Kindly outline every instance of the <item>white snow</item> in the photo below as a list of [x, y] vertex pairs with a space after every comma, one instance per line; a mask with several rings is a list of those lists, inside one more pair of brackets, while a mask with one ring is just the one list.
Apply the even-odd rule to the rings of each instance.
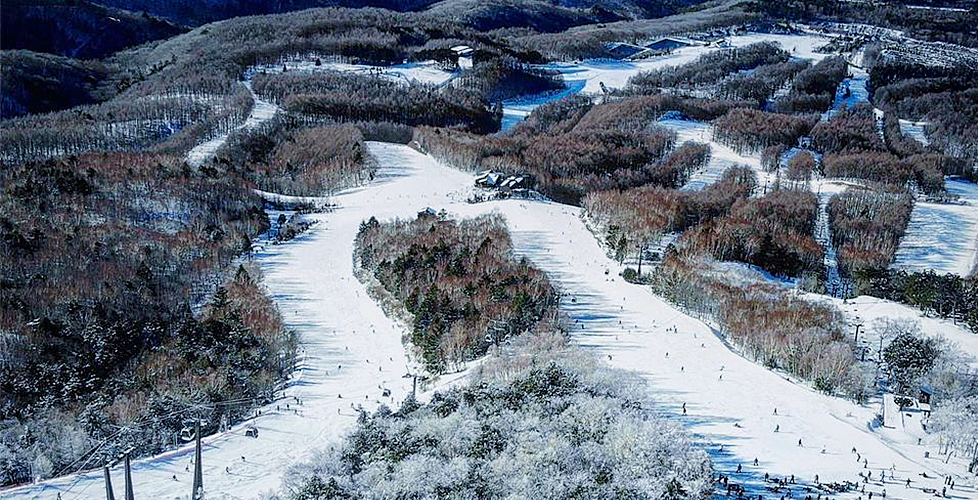
[[[298, 238], [284, 245], [266, 245], [256, 257], [265, 274], [265, 283], [288, 324], [302, 336], [301, 365], [277, 402], [262, 408], [262, 416], [247, 423], [260, 429], [259, 439], [244, 437], [244, 424], [205, 439], [203, 480], [210, 499], [253, 498], [262, 492], [278, 488], [284, 468], [342, 435], [356, 421], [353, 405], [373, 409], [380, 401], [383, 388], [391, 389], [390, 403], [401, 401], [411, 389], [406, 373], [415, 370], [401, 343], [403, 327], [386, 316], [352, 274], [352, 242], [361, 221], [373, 215], [381, 219], [412, 216], [427, 206], [468, 217], [495, 210], [507, 217], [516, 251], [547, 272], [562, 291], [564, 311], [582, 327], [571, 332], [574, 343], [605, 357], [612, 366], [637, 371], [649, 381], [660, 411], [681, 419], [710, 451], [718, 471], [749, 485], [751, 493], [771, 495], [763, 489], [762, 474], [792, 475], [809, 484], [816, 473], [822, 481], [857, 481], [857, 472], [891, 470], [895, 478], [882, 485], [871, 482], [867, 492], [887, 488], [889, 495], [905, 500], [922, 500], [931, 496], [920, 488], [941, 488], [940, 474], [955, 474], [959, 499], [978, 495], [959, 460], [924, 459], [925, 450], [936, 454], [936, 446], [871, 424], [880, 404], [862, 405], [820, 393], [738, 355], [705, 323], [687, 315], [651, 293], [647, 287], [628, 284], [618, 277], [623, 268], [607, 257], [582, 220], [579, 209], [550, 202], [512, 199], [476, 204], [464, 203], [472, 182], [471, 175], [444, 167], [429, 157], [404, 146], [370, 142], [367, 147], [380, 166], [378, 178], [368, 186], [347, 191], [330, 198], [336, 210], [307, 217], [321, 222]], [[187, 471], [193, 448], [187, 447], [133, 463], [137, 497], [187, 498], [192, 473]], [[4, 499], [66, 498], [102, 499], [101, 472], [96, 470], [3, 491]], [[835, 300], [850, 318], [870, 319], [903, 315], [920, 319], [919, 311], [896, 304], [864, 298], [845, 303]], [[924, 332], [945, 335], [973, 354], [978, 353], [978, 337], [944, 321], [922, 318]], [[717, 160], [747, 164], [759, 171], [759, 159], [739, 155], [707, 139]], [[686, 140], [712, 137], [706, 124], [670, 123]], [[821, 182], [819, 196], [844, 188], [842, 183]], [[974, 195], [973, 185], [948, 185], [966, 198]], [[864, 470], [849, 450], [854, 446], [870, 463]], [[297, 397], [303, 401], [298, 415], [283, 409]], [[444, 377], [444, 383], [463, 381], [462, 375]], [[678, 407], [686, 403], [689, 415], [679, 417]], [[121, 483], [119, 468], [113, 468], [117, 489]], [[913, 488], [902, 487], [907, 478], [913, 479]], [[974, 236], [969, 259], [974, 260]], [[855, 500], [857, 493], [840, 496]], [[734, 473], [739, 463], [744, 473]]]
[[708, 144], [711, 150], [711, 157], [706, 167], [694, 173], [681, 189], [688, 191], [696, 191], [704, 189], [718, 181], [726, 170], [733, 166], [739, 165], [751, 168], [757, 176], [759, 185], [758, 194], [764, 194], [774, 185], [775, 175], [764, 171], [761, 165], [759, 153], [746, 155], [737, 152], [728, 146], [713, 140], [713, 124], [691, 120], [669, 119], [660, 119], [656, 123], [677, 133], [677, 146], [689, 141], [693, 141]]
[[375, 75], [384, 78], [405, 83], [414, 82], [441, 85], [453, 78], [457, 73], [442, 69], [436, 61], [426, 61], [406, 63], [389, 66], [379, 66], [322, 61], [317, 66], [315, 58], [304, 58], [296, 60], [289, 60], [282, 63], [255, 66], [250, 70], [254, 72], [282, 73], [283, 66], [290, 73], [294, 72], [307, 74], [325, 72], [340, 72]]
[[253, 192], [266, 201], [271, 203], [291, 206], [300, 205], [312, 205], [318, 207], [322, 207], [328, 205], [330, 199], [325, 197], [303, 196], [294, 196], [275, 193], [254, 189]]
[[848, 324], [851, 325], [850, 334], [854, 333], [854, 325], [862, 324], [858, 344], [868, 350], [867, 359], [878, 359], [880, 348], [880, 336], [876, 326], [880, 320], [894, 320], [915, 322], [919, 323], [921, 334], [930, 337], [942, 337], [956, 345], [962, 353], [970, 357], [971, 367], [978, 367], [978, 335], [972, 333], [962, 326], [940, 318], [923, 316], [919, 310], [909, 306], [886, 300], [868, 296], [862, 296], [847, 300], [835, 299], [809, 294], [810, 300], [828, 300], [841, 310], [846, 315]]
[[827, 121], [841, 109], [845, 107], [852, 107], [858, 104], [869, 102], [869, 94], [867, 86], [869, 79], [868, 71], [862, 68], [851, 65], [849, 66], [852, 75], [841, 82], [837, 90], [834, 102], [832, 108], [822, 115], [822, 120]]
[[279, 111], [279, 107], [273, 103], [262, 99], [253, 91], [250, 77], [243, 82], [251, 94], [254, 103], [250, 113], [244, 122], [233, 130], [222, 134], [196, 146], [189, 151], [186, 156], [186, 161], [190, 166], [198, 167], [214, 156], [217, 150], [225, 144], [232, 132], [251, 130], [270, 119]]
[[837, 252], [832, 239], [831, 227], [829, 222], [828, 205], [833, 196], [844, 191], [848, 186], [841, 182], [818, 180], [816, 190], [819, 202], [818, 213], [814, 237], [823, 249], [824, 255], [823, 262], [826, 269], [826, 290], [829, 295], [836, 296], [844, 293], [843, 281], [838, 268]]
[[978, 243], [978, 185], [958, 179], [946, 179], [945, 185], [948, 192], [959, 197], [960, 204], [932, 203], [918, 200], [914, 206], [906, 232], [896, 253], [894, 267], [901, 269], [920, 271], [931, 269], [939, 273], [954, 273], [965, 277], [975, 268]]
[[[961, 462], [922, 458], [925, 451], [937, 448], [895, 439], [870, 424], [879, 405], [861, 405], [818, 393], [735, 353], [706, 324], [681, 312], [643, 287], [626, 283], [616, 275], [623, 269], [606, 256], [580, 217], [580, 209], [545, 201], [505, 200], [470, 205], [463, 201], [472, 176], [445, 167], [406, 146], [369, 143], [369, 150], [378, 160], [381, 174], [372, 185], [335, 196], [336, 211], [310, 216], [322, 222], [291, 243], [271, 247], [258, 257], [264, 271], [266, 283], [289, 325], [301, 333], [303, 349], [301, 368], [284, 394], [304, 400], [299, 416], [265, 406], [262, 417], [250, 422], [261, 430], [259, 439], [244, 437], [241, 426], [207, 439], [204, 452], [205, 480], [209, 498], [251, 498], [278, 485], [284, 467], [341, 435], [356, 419], [351, 405], [376, 406], [383, 386], [391, 389], [393, 400], [400, 401], [410, 389], [410, 380], [401, 377], [411, 369], [400, 340], [402, 328], [384, 315], [351, 273], [352, 242], [361, 220], [373, 215], [381, 219], [411, 216], [428, 206], [469, 217], [495, 210], [507, 217], [516, 251], [547, 272], [562, 291], [564, 311], [583, 326], [571, 332], [574, 343], [607, 358], [611, 365], [640, 372], [649, 382], [660, 410], [681, 419], [712, 453], [718, 471], [764, 495], [760, 478], [765, 472], [810, 482], [815, 473], [824, 481], [856, 480], [863, 469], [849, 449], [856, 446], [874, 474], [892, 469], [895, 479], [882, 486], [870, 483], [869, 492], [886, 488], [901, 499], [920, 500], [930, 497], [920, 487], [940, 487], [939, 474], [955, 473], [960, 495], [975, 495], [974, 487], [964, 478]], [[136, 494], [158, 498], [186, 497], [192, 473], [186, 471], [192, 451], [188, 448], [135, 462]], [[5, 499], [47, 498], [62, 490], [65, 498], [102, 498], [101, 475], [96, 471], [5, 491]], [[880, 307], [853, 301], [863, 315], [892, 315], [903, 306]], [[927, 330], [963, 337], [946, 325], [926, 323]], [[679, 418], [678, 408], [685, 402], [689, 415]], [[905, 490], [900, 482], [912, 477], [913, 488]], [[926, 471], [932, 480], [917, 475]], [[734, 473], [740, 463], [745, 472]], [[856, 493], [841, 497], [855, 500]]]
[[930, 143], [929, 139], [926, 136], [925, 127], [929, 122], [917, 122], [901, 119], [899, 119], [899, 125], [902, 134], [915, 140], [926, 146]]
[[[638, 60], [595, 59], [576, 62], [563, 62], [540, 65], [541, 68], [557, 71], [562, 76], [567, 87], [566, 91], [530, 96], [504, 101], [504, 117], [502, 130], [507, 130], [538, 106], [544, 103], [578, 93], [593, 95], [602, 95], [601, 83], [610, 90], [623, 88], [631, 77], [641, 72], [689, 63], [705, 53], [721, 49], [715, 46], [695, 45], [678, 49], [669, 54]], [[790, 35], [751, 33], [751, 34], [731, 36], [726, 39], [734, 48], [764, 41], [776, 41], [794, 57], [818, 61], [827, 55], [814, 52], [815, 48], [826, 43], [829, 39], [814, 34]]]

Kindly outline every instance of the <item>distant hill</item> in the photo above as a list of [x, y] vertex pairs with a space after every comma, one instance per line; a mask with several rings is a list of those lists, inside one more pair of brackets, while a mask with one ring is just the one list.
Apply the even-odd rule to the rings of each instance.
[[139, 14], [125, 10], [107, 7], [89, 2], [72, 0], [45, 1], [5, 0], [2, 5], [3, 28], [0, 32], [0, 48], [7, 50], [21, 49], [54, 54], [73, 58], [86, 59], [100, 58], [116, 52], [124, 48], [159, 39], [169, 38], [186, 30], [166, 21], [147, 14]]
[[144, 11], [167, 18], [176, 23], [194, 26], [238, 16], [280, 13], [316, 7], [375, 7], [404, 12], [430, 10], [435, 13], [453, 16], [478, 28], [492, 29], [502, 27], [529, 27], [543, 31], [552, 31], [576, 25], [622, 19], [655, 17], [674, 13], [676, 6], [699, 2], [695, 0], [489, 0], [280, 0], [170, 0], [163, 2], [156, 0], [104, 0], [105, 4], [133, 11]]
[[50, 54], [38, 53], [22, 50], [0, 52], [0, 67], [4, 68], [0, 76], [0, 86], [3, 90], [0, 100], [0, 118], [9, 118], [26, 114], [42, 113], [100, 101], [108, 97], [111, 91], [105, 88], [106, 77], [112, 72], [104, 65], [97, 62], [76, 60]]
[[166, 18], [176, 23], [191, 26], [198, 26], [212, 22], [242, 16], [282, 13], [320, 7], [375, 7], [404, 12], [423, 10], [438, 0], [252, 0], [104, 0], [104, 4], [132, 11], [143, 11]]

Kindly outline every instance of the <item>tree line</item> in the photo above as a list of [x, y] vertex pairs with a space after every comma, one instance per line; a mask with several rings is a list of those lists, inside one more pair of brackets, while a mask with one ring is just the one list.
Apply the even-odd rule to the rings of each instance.
[[840, 328], [844, 323], [840, 312], [830, 305], [793, 297], [784, 287], [756, 283], [747, 285], [723, 278], [730, 273], [715, 268], [711, 258], [693, 254], [669, 253], [661, 265], [656, 268], [651, 280], [653, 288], [660, 294], [693, 314], [713, 319], [719, 323], [721, 334], [739, 346], [746, 355], [770, 368], [783, 370], [812, 383], [815, 389], [830, 394], [841, 393], [861, 402], [870, 394], [871, 386], [858, 369], [851, 341], [846, 338]]
[[381, 223], [372, 218], [363, 223], [355, 241], [355, 258], [358, 271], [383, 301], [409, 314], [411, 327], [409, 337], [414, 350], [428, 371], [436, 374], [484, 355], [490, 347], [520, 334], [555, 327], [557, 319], [557, 293], [543, 272], [531, 266], [525, 259], [518, 261], [512, 256], [512, 245], [503, 219], [498, 216], [484, 216], [473, 219], [456, 221], [437, 214], [422, 211], [415, 220]]
[[784, 63], [789, 59], [789, 54], [773, 42], [759, 42], [745, 46], [719, 50], [706, 53], [692, 62], [678, 66], [668, 67], [640, 73], [629, 79], [627, 91], [636, 94], [653, 94], [664, 88], [682, 88], [686, 89], [715, 84], [728, 75], [735, 72], [752, 69], [765, 65]]
[[740, 153], [752, 153], [771, 146], [793, 146], [797, 144], [798, 139], [808, 134], [816, 124], [818, 118], [813, 115], [798, 115], [798, 116], [767, 112], [755, 109], [736, 108], [714, 121], [714, 139], [730, 146]]
[[0, 408], [7, 418], [0, 427], [0, 433], [19, 438], [3, 441], [0, 457], [3, 485], [62, 473], [95, 444], [107, 439], [94, 459], [105, 462], [131, 446], [136, 455], [156, 453], [170, 446], [184, 424], [176, 409], [202, 404], [206, 430], [215, 430], [221, 421], [234, 422], [268, 397], [275, 382], [289, 370], [296, 339], [283, 326], [273, 303], [262, 291], [257, 268], [241, 268], [226, 279], [222, 278], [232, 258], [250, 249], [252, 239], [270, 226], [260, 201], [234, 172], [207, 168], [195, 173], [178, 158], [158, 154], [94, 153], [11, 166], [0, 173], [0, 326], [6, 332], [0, 350]]
[[638, 264], [637, 275], [641, 276], [641, 267], [651, 246], [666, 234], [683, 231], [727, 214], [737, 201], [750, 197], [757, 185], [756, 177], [748, 167], [732, 167], [725, 172], [720, 180], [701, 191], [686, 191], [656, 186], [645, 186], [624, 190], [608, 190], [591, 193], [584, 200], [585, 212], [605, 242], [610, 252], [620, 263], [628, 256], [633, 255]]
[[808, 69], [811, 64], [808, 60], [789, 60], [787, 61], [761, 65], [750, 72], [744, 73], [733, 73], [720, 81], [714, 95], [721, 98], [750, 100], [756, 102], [756, 107], [764, 107], [773, 95], [794, 77], [804, 70]]
[[871, 75], [871, 80], [874, 103], [889, 114], [915, 121], [926, 121], [925, 131], [930, 142], [940, 153], [968, 160], [957, 165], [955, 170], [946, 174], [965, 176], [973, 180], [978, 178], [974, 163], [978, 156], [978, 150], [974, 138], [978, 136], [978, 122], [975, 118], [978, 114], [978, 73], [966, 67], [941, 68], [902, 62], [887, 58], [873, 64]]
[[795, 75], [791, 83], [791, 88], [787, 94], [771, 102], [771, 110], [783, 113], [797, 114], [802, 113], [821, 113], [833, 105], [838, 85], [848, 76], [848, 63], [842, 56], [831, 56], [823, 59], [814, 65], [804, 69]]
[[[537, 498], [566, 498], [582, 495], [587, 498], [622, 497], [638, 499], [707, 499], [712, 493], [714, 480], [711, 460], [678, 425], [647, 410], [644, 382], [563, 346], [548, 348], [531, 345], [531, 356], [513, 350], [502, 357], [486, 360], [487, 368], [474, 375], [474, 380], [463, 386], [436, 393], [428, 403], [419, 403], [412, 395], [395, 410], [382, 406], [372, 414], [362, 412], [352, 432], [342, 441], [316, 454], [313, 459], [289, 468], [284, 481], [283, 494], [298, 500], [320, 500], [382, 496], [404, 497], [499, 498], [522, 496]], [[538, 458], [540, 446], [553, 451], [545, 461]]]
[[837, 250], [839, 270], [842, 275], [855, 280], [861, 292], [865, 287], [867, 276], [887, 268], [892, 261], [910, 218], [913, 202], [910, 195], [902, 192], [894, 193], [861, 189], [848, 189], [842, 193], [833, 196], [829, 203], [828, 210], [833, 242]]
[[930, 314], [943, 318], [961, 322], [978, 334], [978, 311], [974, 306], [978, 301], [978, 276], [962, 277], [956, 274], [939, 274], [931, 270], [920, 272], [886, 269], [875, 269], [866, 273], [866, 294], [910, 305]]
[[776, 189], [758, 198], [742, 198], [735, 201], [727, 215], [701, 224], [686, 232], [677, 243], [677, 247], [683, 251], [709, 255], [718, 260], [734, 260], [755, 265], [777, 276], [797, 277], [805, 274], [812, 280], [820, 282], [823, 271], [823, 250], [813, 237], [818, 208], [818, 200], [814, 193], [807, 190]]
[[350, 124], [327, 123], [309, 125], [283, 117], [276, 117], [250, 132], [233, 137], [214, 157], [213, 163], [223, 169], [236, 171], [261, 190], [288, 195], [305, 196], [321, 196], [347, 187], [358, 186], [374, 178], [376, 166], [367, 151], [364, 136], [359, 128]]

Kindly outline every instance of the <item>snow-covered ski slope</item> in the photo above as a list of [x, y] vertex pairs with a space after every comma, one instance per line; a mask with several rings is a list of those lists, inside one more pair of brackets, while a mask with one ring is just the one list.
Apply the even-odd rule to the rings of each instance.
[[[254, 104], [245, 122], [239, 126], [233, 131], [246, 131], [251, 130], [273, 117], [279, 111], [279, 107], [273, 103], [262, 99], [253, 91], [250, 77], [243, 82], [252, 96]], [[186, 161], [190, 166], [198, 167], [214, 156], [217, 150], [227, 142], [231, 132], [227, 132], [194, 147], [186, 154]]]
[[[879, 405], [862, 406], [816, 392], [733, 352], [707, 325], [654, 296], [646, 287], [628, 284], [616, 276], [621, 268], [607, 257], [583, 222], [578, 208], [543, 201], [505, 200], [472, 205], [463, 201], [471, 188], [472, 176], [445, 167], [406, 146], [369, 143], [369, 150], [378, 160], [381, 172], [375, 183], [329, 198], [338, 207], [332, 212], [310, 216], [322, 221], [292, 243], [267, 247], [258, 257], [265, 274], [265, 282], [289, 325], [300, 333], [304, 350], [300, 369], [281, 400], [262, 409], [263, 415], [249, 423], [259, 428], [260, 438], [243, 437], [243, 426], [207, 439], [203, 459], [208, 498], [253, 498], [261, 492], [278, 487], [285, 466], [342, 435], [355, 421], [353, 406], [375, 407], [385, 388], [392, 390], [390, 400], [401, 401], [410, 389], [410, 379], [402, 378], [411, 368], [400, 341], [402, 330], [382, 312], [352, 275], [352, 242], [361, 221], [373, 215], [379, 218], [410, 217], [429, 206], [465, 217], [497, 210], [507, 218], [516, 251], [547, 272], [563, 291], [563, 307], [573, 320], [572, 341], [606, 359], [611, 366], [638, 371], [649, 381], [660, 411], [683, 421], [711, 451], [719, 471], [763, 494], [763, 474], [793, 475], [806, 484], [818, 473], [822, 481], [856, 480], [863, 467], [849, 450], [855, 446], [877, 477], [883, 468], [896, 476], [886, 485], [869, 484], [867, 491], [887, 489], [889, 498], [920, 500], [931, 497], [919, 488], [940, 486], [941, 480], [921, 478], [962, 470], [959, 462], [922, 458], [927, 447], [899, 439], [870, 426]], [[188, 446], [175, 452], [135, 462], [136, 493], [142, 498], [187, 498], [192, 475], [187, 469], [192, 453]], [[98, 470], [2, 492], [5, 499], [75, 498], [96, 499], [105, 495]], [[963, 476], [957, 480], [959, 499], [978, 495]], [[908, 476], [914, 481], [911, 490], [901, 486]], [[294, 413], [294, 396], [303, 401]], [[978, 346], [964, 346], [974, 355]], [[688, 415], [679, 416], [685, 402]], [[855, 500], [857, 493], [840, 497]], [[738, 463], [745, 471], [735, 474]]]
[[764, 171], [761, 165], [759, 154], [745, 154], [739, 153], [728, 146], [713, 140], [713, 124], [690, 120], [662, 119], [656, 123], [677, 133], [677, 146], [689, 141], [704, 143], [710, 147], [711, 154], [710, 159], [705, 167], [692, 174], [687, 182], [681, 189], [688, 191], [698, 191], [706, 188], [719, 180], [727, 169], [737, 165], [746, 166], [752, 169], [757, 177], [759, 185], [758, 194], [763, 194], [774, 185], [776, 175]]
[[441, 85], [454, 77], [457, 73], [444, 70], [436, 61], [424, 61], [407, 63], [389, 66], [375, 66], [371, 65], [321, 61], [317, 64], [317, 58], [311, 56], [304, 58], [294, 58], [280, 63], [255, 66], [250, 70], [256, 72], [279, 73], [285, 72], [292, 73], [342, 72], [376, 76], [404, 83], [410, 83], [414, 82]]
[[[263, 270], [266, 285], [289, 327], [299, 332], [302, 350], [300, 367], [279, 401], [262, 408], [262, 416], [247, 423], [259, 429], [259, 438], [244, 437], [244, 424], [228, 432], [206, 438], [203, 455], [204, 481], [210, 499], [254, 498], [261, 492], [279, 488], [284, 468], [341, 435], [356, 419], [355, 405], [373, 410], [379, 402], [400, 403], [411, 390], [410, 367], [401, 340], [402, 328], [384, 315], [352, 273], [353, 241], [361, 221], [375, 215], [380, 218], [409, 217], [429, 206], [444, 206], [454, 192], [472, 183], [469, 175], [437, 165], [433, 160], [406, 147], [372, 143], [368, 147], [381, 166], [376, 180], [367, 188], [353, 189], [329, 199], [338, 206], [334, 212], [310, 215], [321, 222], [295, 240], [283, 245], [267, 245], [255, 256]], [[138, 498], [186, 498], [191, 490], [193, 449], [189, 445], [163, 456], [133, 462], [135, 487]], [[103, 499], [104, 495], [100, 470], [1, 492], [3, 499], [54, 499], [59, 492], [64, 500], [80, 498]], [[117, 489], [121, 483], [121, 470], [114, 468]], [[389, 398], [381, 397], [385, 388], [392, 392]], [[296, 407], [295, 397], [303, 402]]]
[[[610, 90], [623, 88], [631, 77], [641, 72], [685, 64], [708, 52], [722, 49], [718, 47], [697, 45], [678, 49], [669, 54], [638, 60], [595, 59], [578, 62], [564, 62], [541, 65], [542, 68], [556, 71], [562, 76], [567, 87], [565, 91], [540, 94], [503, 101], [504, 116], [502, 130], [507, 130], [520, 121], [539, 105], [578, 93], [593, 95], [602, 95], [602, 84]], [[827, 55], [818, 53], [814, 49], [828, 42], [828, 38], [812, 34], [794, 35], [752, 33], [727, 37], [730, 46], [739, 47], [763, 41], [773, 41], [778, 43], [794, 57], [818, 61]]]
[[914, 271], [933, 270], [939, 273], [951, 273], [966, 276], [973, 270], [976, 263], [978, 248], [978, 185], [963, 180], [947, 179], [945, 185], [948, 192], [959, 197], [960, 204], [945, 204], [920, 201], [915, 203], [906, 232], [896, 253], [894, 267]]
[[930, 141], [926, 136], [925, 128], [928, 123], [923, 121], [918, 122], [902, 119], [898, 119], [900, 130], [903, 135], [914, 139], [924, 145], [929, 145]]

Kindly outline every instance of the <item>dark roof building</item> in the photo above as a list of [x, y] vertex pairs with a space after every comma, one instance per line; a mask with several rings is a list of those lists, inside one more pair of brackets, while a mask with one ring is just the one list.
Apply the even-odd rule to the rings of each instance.
[[666, 37], [667, 38], [662, 38], [645, 45], [645, 48], [656, 51], [669, 51], [692, 45], [691, 43], [679, 39]]

